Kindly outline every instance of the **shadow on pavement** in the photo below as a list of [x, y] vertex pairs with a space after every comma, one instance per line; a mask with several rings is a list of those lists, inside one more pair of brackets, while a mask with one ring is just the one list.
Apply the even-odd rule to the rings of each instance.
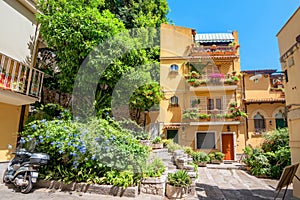
[[[213, 186], [204, 184], [196, 183], [196, 187], [197, 199], [202, 200], [234, 200], [263, 200], [268, 199], [273, 200], [276, 194], [275, 190], [253, 189], [221, 189], [216, 186]], [[288, 200], [299, 200], [299, 199], [292, 197], [292, 189], [288, 189], [285, 199]], [[284, 195], [284, 190], [282, 189], [277, 199], [282, 199], [283, 193]]]

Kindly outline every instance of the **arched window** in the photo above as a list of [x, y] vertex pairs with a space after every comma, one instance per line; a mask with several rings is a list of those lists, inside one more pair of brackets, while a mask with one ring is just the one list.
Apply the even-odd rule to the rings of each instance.
[[255, 132], [265, 132], [265, 119], [263, 115], [261, 115], [258, 111], [257, 113], [254, 117], [254, 124]]
[[276, 125], [276, 129], [282, 128], [286, 127], [286, 118], [283, 112], [281, 111], [283, 110], [279, 110], [277, 114], [275, 115]]
[[174, 95], [174, 97], [173, 95], [170, 99], [170, 102], [171, 106], [178, 106], [178, 97]]
[[179, 68], [179, 66], [175, 64], [172, 64], [170, 67], [170, 71], [173, 72], [178, 72]]

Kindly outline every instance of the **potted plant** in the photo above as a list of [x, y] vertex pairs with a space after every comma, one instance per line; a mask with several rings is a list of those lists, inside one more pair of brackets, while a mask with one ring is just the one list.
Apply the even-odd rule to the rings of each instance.
[[211, 163], [214, 164], [219, 164], [223, 162], [223, 159], [225, 156], [226, 155], [221, 152], [214, 152], [216, 153], [211, 153], [209, 154], [210, 160]]
[[188, 174], [185, 170], [178, 170], [178, 171], [172, 174], [168, 174], [168, 179], [166, 187], [166, 196], [170, 199], [180, 199], [186, 197], [188, 193], [188, 189], [192, 182], [191, 179]]
[[195, 84], [196, 80], [195, 78], [191, 78], [186, 81], [192, 86]]
[[208, 162], [210, 161], [210, 157], [204, 152], [193, 152], [192, 155], [193, 162], [199, 166], [200, 167], [205, 167], [207, 163]]
[[163, 145], [162, 140], [160, 136], [155, 137], [152, 141], [152, 146], [151, 144], [152, 148], [153, 149], [159, 149], [163, 148]]

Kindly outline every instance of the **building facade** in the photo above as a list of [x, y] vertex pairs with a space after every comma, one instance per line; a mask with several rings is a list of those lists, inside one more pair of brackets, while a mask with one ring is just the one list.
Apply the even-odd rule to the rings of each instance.
[[[286, 102], [286, 106], [288, 110], [287, 120], [289, 129], [290, 139], [291, 156], [292, 164], [299, 163], [300, 161], [300, 137], [299, 133], [300, 127], [300, 92], [298, 92], [300, 88], [300, 80], [298, 76], [300, 75], [299, 69], [300, 65], [300, 6], [296, 11], [282, 28], [277, 35], [279, 47], [280, 56], [280, 60], [282, 67], [282, 69], [285, 73], [285, 78]], [[300, 181], [294, 178], [293, 186], [294, 190], [293, 191], [294, 196], [300, 198]], [[299, 178], [300, 174], [298, 169], [297, 175]]]
[[14, 151], [16, 146], [18, 133], [21, 129], [28, 112], [28, 105], [40, 99], [44, 73], [34, 68], [38, 42], [38, 25], [35, 20], [35, 15], [37, 12], [34, 2], [30, 0], [16, 0], [12, 1], [8, 0], [4, 0], [0, 2], [0, 24], [1, 28], [0, 37], [0, 134], [0, 161], [7, 161], [11, 156], [8, 146], [11, 145]]
[[216, 151], [222, 151], [225, 155], [225, 160], [235, 160], [245, 146], [245, 135], [244, 131], [245, 119], [245, 114], [240, 106], [242, 91], [240, 68], [238, 32], [227, 33], [205, 34], [197, 34], [195, 30], [188, 28], [169, 25], [161, 25], [161, 32], [160, 83], [166, 98], [160, 103], [160, 112], [156, 121], [160, 124], [160, 133], [165, 138], [172, 138], [181, 145], [193, 147], [193, 149], [207, 152]]
[[244, 108], [248, 115], [245, 128], [246, 128], [247, 140], [247, 145], [254, 147], [258, 147], [262, 145], [263, 139], [262, 135], [275, 129], [282, 128], [287, 126], [286, 118], [285, 99], [285, 89], [283, 86], [283, 75], [276, 70], [268, 69], [264, 70], [246, 70], [241, 72], [243, 75], [243, 102]]

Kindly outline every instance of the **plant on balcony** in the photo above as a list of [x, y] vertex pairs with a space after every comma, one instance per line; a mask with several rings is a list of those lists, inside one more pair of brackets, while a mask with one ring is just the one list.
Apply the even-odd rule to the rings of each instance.
[[234, 80], [230, 79], [232, 78], [227, 78], [226, 80], [225, 78], [224, 84], [230, 85], [234, 85]]
[[233, 101], [235, 102], [230, 102], [229, 106], [232, 108], [236, 107], [237, 106], [237, 102]]
[[247, 114], [238, 107], [235, 107], [235, 108], [232, 113], [232, 117], [238, 120], [242, 117], [246, 118], [249, 116]]
[[224, 77], [224, 75], [219, 73], [213, 73], [215, 74], [211, 74], [207, 77], [209, 78], [209, 83], [215, 84], [217, 85], [221, 84], [221, 81]]
[[194, 120], [198, 118], [198, 110], [196, 109], [193, 109], [189, 110], [185, 110], [183, 113], [182, 118], [185, 119], [194, 119]]
[[211, 117], [211, 115], [209, 114], [199, 114], [198, 117], [200, 119], [210, 119]]
[[236, 76], [232, 76], [231, 78], [234, 82], [238, 82], [240, 79]]
[[190, 78], [186, 80], [188, 81], [187, 82], [192, 86], [195, 84], [196, 80], [195, 78]]
[[190, 77], [195, 78], [200, 78], [200, 73], [199, 73], [195, 71], [191, 71], [189, 74]]

